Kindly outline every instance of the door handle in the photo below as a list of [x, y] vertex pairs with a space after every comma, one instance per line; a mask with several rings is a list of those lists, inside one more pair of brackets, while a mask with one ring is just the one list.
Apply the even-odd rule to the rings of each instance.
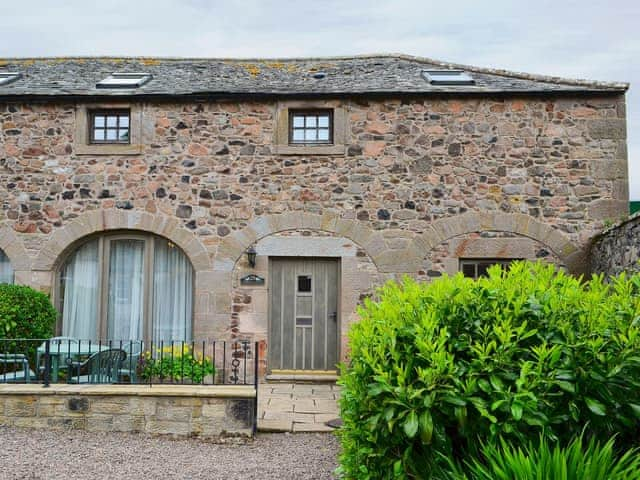
[[328, 315], [328, 316], [334, 320], [335, 321], [337, 321], [337, 312], [333, 312]]

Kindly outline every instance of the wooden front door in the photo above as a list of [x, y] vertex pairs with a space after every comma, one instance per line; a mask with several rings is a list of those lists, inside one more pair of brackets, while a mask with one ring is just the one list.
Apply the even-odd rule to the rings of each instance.
[[269, 315], [269, 370], [335, 370], [338, 356], [338, 309], [339, 261], [331, 259], [309, 259], [271, 258], [270, 262], [269, 289], [270, 298]]

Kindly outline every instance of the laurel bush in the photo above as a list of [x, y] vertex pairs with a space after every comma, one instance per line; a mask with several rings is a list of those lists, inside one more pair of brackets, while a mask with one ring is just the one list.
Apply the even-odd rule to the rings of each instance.
[[446, 459], [476, 458], [482, 444], [503, 441], [520, 446], [540, 438], [566, 447], [584, 429], [585, 438], [609, 439], [615, 433], [620, 448], [631, 446], [638, 436], [640, 411], [640, 276], [621, 275], [606, 281], [601, 275], [584, 282], [550, 265], [516, 261], [507, 272], [498, 266], [489, 269], [488, 277], [474, 280], [458, 275], [423, 284], [407, 278], [401, 284], [389, 282], [378, 291], [378, 301], [367, 301], [359, 310], [360, 319], [350, 330], [350, 362], [341, 369], [343, 392], [340, 403], [344, 425], [339, 433], [342, 445], [339, 472], [350, 479], [430, 478], [431, 472]]

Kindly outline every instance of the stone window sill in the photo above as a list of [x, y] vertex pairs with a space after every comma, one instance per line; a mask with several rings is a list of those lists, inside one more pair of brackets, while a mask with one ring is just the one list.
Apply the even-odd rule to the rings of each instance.
[[107, 144], [90, 144], [86, 145], [76, 145], [74, 150], [76, 154], [81, 155], [140, 155], [143, 151], [143, 145], [135, 144], [136, 145], [130, 144], [125, 145], [119, 144], [115, 144], [111, 145]]
[[274, 145], [274, 153], [282, 155], [345, 155], [345, 145]]

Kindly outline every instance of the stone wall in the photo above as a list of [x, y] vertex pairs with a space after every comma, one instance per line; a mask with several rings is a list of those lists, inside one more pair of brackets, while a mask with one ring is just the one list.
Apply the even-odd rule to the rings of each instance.
[[419, 273], [419, 278], [429, 279], [438, 277], [445, 273], [451, 275], [456, 273], [459, 268], [459, 259], [479, 259], [484, 258], [501, 259], [530, 259], [553, 263], [560, 267], [566, 267], [561, 259], [551, 251], [549, 247], [540, 242], [524, 236], [509, 232], [482, 231], [456, 236], [449, 239], [436, 246], [425, 259], [424, 267]]
[[66, 253], [86, 237], [99, 232], [131, 229], [151, 232], [168, 238], [186, 252], [195, 269], [194, 335], [198, 338], [264, 337], [266, 321], [265, 296], [268, 280], [265, 258], [258, 258], [260, 271], [267, 275], [264, 292], [250, 292], [238, 287], [238, 275], [249, 270], [243, 251], [273, 236], [308, 231], [308, 239], [325, 236], [347, 240], [361, 253], [355, 257], [335, 255], [343, 259], [343, 285], [353, 285], [343, 296], [343, 328], [353, 319], [353, 307], [380, 282], [406, 274], [429, 279], [427, 272], [454, 271], [460, 254], [457, 242], [464, 238], [486, 238], [486, 231], [521, 239], [518, 249], [528, 258], [544, 257], [580, 272], [590, 240], [609, 222], [627, 211], [628, 191], [625, 110], [624, 96], [544, 97], [390, 99], [381, 100], [334, 100], [331, 104], [344, 111], [344, 152], [294, 154], [278, 148], [275, 122], [286, 101], [258, 103], [247, 102], [149, 103], [130, 105], [139, 114], [141, 146], [138, 154], [87, 154], [78, 145], [77, 111], [87, 106], [55, 103], [0, 104], [0, 247], [8, 253], [16, 271], [16, 281], [55, 294], [56, 272]]
[[617, 275], [622, 272], [640, 272], [640, 215], [634, 215], [633, 217], [605, 230], [602, 234], [595, 238], [591, 250], [590, 258], [591, 264], [591, 271], [594, 273], [603, 273], [607, 275]]
[[193, 387], [187, 386], [171, 387], [158, 385], [151, 387], [146, 386], [98, 385], [85, 386], [53, 385], [45, 389], [40, 385], [5, 385], [0, 385], [0, 425], [46, 429], [74, 429], [90, 431], [113, 431], [143, 433], [176, 437], [196, 437], [215, 440], [227, 437], [247, 438], [253, 435], [255, 389], [251, 387]]

